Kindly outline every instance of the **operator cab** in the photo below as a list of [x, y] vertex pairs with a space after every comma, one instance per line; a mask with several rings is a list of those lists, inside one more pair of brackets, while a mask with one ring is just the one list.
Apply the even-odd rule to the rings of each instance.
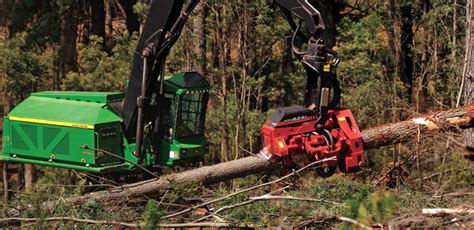
[[184, 72], [171, 76], [165, 77], [165, 83], [164, 91], [165, 95], [164, 106], [166, 109], [163, 113], [161, 121], [164, 137], [160, 142], [160, 164], [171, 166], [183, 163], [193, 163], [202, 160], [203, 156], [208, 150], [208, 145], [204, 133], [205, 116], [209, 97], [210, 85], [198, 72]]

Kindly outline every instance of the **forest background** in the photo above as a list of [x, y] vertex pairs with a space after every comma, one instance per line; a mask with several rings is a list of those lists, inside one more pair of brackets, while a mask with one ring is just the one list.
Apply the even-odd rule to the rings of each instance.
[[[352, 110], [362, 130], [380, 124], [404, 120], [417, 114], [456, 107], [463, 72], [467, 0], [372, 0], [368, 1], [346, 0], [321, 0], [314, 2], [327, 19], [331, 28], [327, 35], [341, 59], [338, 74], [343, 90], [342, 106]], [[292, 31], [285, 20], [266, 1], [242, 0], [215, 1], [203, 0], [193, 12], [179, 40], [167, 60], [166, 74], [187, 70], [197, 70], [211, 83], [212, 89], [206, 122], [206, 134], [211, 145], [205, 164], [210, 164], [237, 159], [258, 151], [260, 127], [273, 108], [302, 103], [306, 75], [299, 59], [291, 50]], [[147, 12], [149, 2], [145, 0], [81, 0], [0, 0], [0, 83], [3, 95], [4, 115], [32, 92], [47, 90], [124, 91], [141, 26]], [[461, 158], [458, 150], [446, 146], [447, 138], [460, 139], [460, 136], [445, 135], [421, 137], [409, 143], [395, 145], [376, 150], [366, 169], [351, 178], [337, 176], [327, 180], [314, 178], [304, 179], [307, 184], [294, 192], [309, 190], [317, 196], [331, 196], [329, 191], [336, 188], [347, 192], [331, 198], [348, 204], [342, 208], [326, 208], [324, 212], [344, 213], [348, 216], [368, 222], [382, 223], [397, 215], [430, 202], [434, 207], [461, 204], [466, 200], [431, 200], [433, 195], [467, 189], [473, 186], [472, 166]], [[14, 185], [11, 192], [18, 203], [24, 204], [25, 200], [44, 200], [59, 188], [42, 188], [40, 184], [78, 184], [56, 176], [66, 174], [58, 169], [40, 168], [35, 183], [27, 175], [35, 171], [31, 166], [11, 167], [20, 176], [11, 179]], [[271, 222], [267, 203], [254, 208], [263, 214], [248, 218], [239, 210], [227, 214], [238, 220], [259, 224]], [[247, 179], [219, 185], [220, 190], [232, 190], [259, 178]], [[81, 190], [62, 187], [62, 193], [73, 194]], [[281, 211], [296, 204], [282, 203]], [[103, 208], [92, 205], [94, 212]], [[298, 204], [299, 209], [304, 210], [306, 206]]]

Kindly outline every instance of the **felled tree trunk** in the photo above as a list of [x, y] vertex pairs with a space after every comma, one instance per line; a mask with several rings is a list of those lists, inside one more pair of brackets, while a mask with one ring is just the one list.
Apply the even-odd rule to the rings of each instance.
[[[149, 197], [160, 193], [174, 185], [191, 182], [198, 182], [204, 185], [207, 185], [270, 170], [274, 167], [266, 160], [258, 156], [253, 156], [240, 159], [178, 173], [166, 175], [160, 178], [128, 185], [120, 188], [104, 191], [90, 193], [82, 196], [68, 198], [64, 201], [76, 204], [80, 204], [89, 199], [95, 199], [101, 202], [106, 203], [112, 202], [122, 203], [134, 198], [145, 196]], [[472, 126], [474, 115], [474, 103], [465, 107], [439, 112], [429, 115], [422, 116], [397, 123], [387, 124], [377, 127], [365, 130], [362, 133], [366, 149], [375, 148], [405, 141], [411, 139], [419, 133], [423, 135], [433, 133], [435, 133], [440, 130], [458, 130], [461, 128], [468, 128]]]

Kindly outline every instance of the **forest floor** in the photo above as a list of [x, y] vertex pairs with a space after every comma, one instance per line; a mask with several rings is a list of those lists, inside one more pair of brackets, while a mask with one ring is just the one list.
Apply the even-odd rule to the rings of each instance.
[[[181, 184], [149, 197], [139, 198], [118, 204], [111, 203], [105, 204], [92, 199], [80, 206], [71, 206], [60, 202], [66, 197], [83, 193], [86, 183], [82, 175], [72, 171], [48, 168], [41, 168], [42, 176], [34, 191], [14, 193], [14, 197], [8, 206], [21, 210], [21, 217], [38, 218], [33, 222], [12, 222], [7, 225], [64, 228], [92, 225], [99, 229], [107, 228], [108, 224], [80, 223], [72, 221], [46, 221], [52, 217], [72, 217], [85, 220], [102, 221], [116, 221], [143, 226], [150, 223], [169, 224], [202, 222], [207, 223], [226, 223], [259, 227], [279, 226], [284, 227], [306, 227], [352, 229], [352, 225], [338, 218], [343, 217], [356, 221], [360, 226], [406, 228], [474, 228], [474, 214], [453, 214], [427, 215], [422, 213], [423, 209], [429, 208], [474, 209], [474, 192], [472, 184], [472, 163], [465, 161], [462, 156], [454, 155], [449, 157], [450, 164], [457, 165], [455, 170], [449, 167], [441, 174], [433, 168], [431, 173], [424, 172], [420, 176], [416, 166], [416, 160], [409, 158], [403, 163], [395, 164], [388, 162], [380, 169], [375, 166], [365, 168], [357, 173], [347, 174], [338, 173], [328, 178], [317, 177], [312, 170], [303, 171], [290, 178], [244, 192], [239, 192], [257, 185], [278, 180], [281, 176], [273, 174], [257, 174], [209, 186], [203, 186], [197, 183]], [[44, 210], [41, 205], [43, 201], [58, 201], [56, 207], [50, 211]], [[203, 206], [199, 205], [217, 199], [218, 201]], [[186, 209], [191, 210], [180, 214], [172, 215]]]
[[[472, 210], [474, 203], [474, 199], [472, 187], [456, 189], [451, 191], [441, 191], [437, 182], [438, 177], [427, 178], [421, 182], [414, 178], [406, 178], [397, 185], [388, 178], [379, 183], [381, 178], [367, 177], [367, 171], [348, 175], [337, 174], [329, 178], [322, 178], [315, 176], [313, 171], [308, 171], [288, 180], [275, 183], [268, 187], [260, 188], [246, 193], [228, 196], [234, 192], [248, 188], [267, 181], [276, 180], [278, 176], [264, 175], [255, 175], [214, 186], [204, 187], [197, 185], [187, 185], [168, 191], [158, 200], [161, 205], [160, 212], [169, 214], [181, 210], [183, 206], [193, 206], [204, 202], [222, 197], [226, 199], [185, 214], [167, 218], [162, 222], [177, 223], [203, 221], [223, 221], [229, 223], [244, 223], [256, 226], [309, 227], [322, 227], [337, 226], [345, 228], [349, 226], [334, 218], [338, 216], [348, 217], [368, 226], [390, 226], [398, 228], [422, 228], [440, 226], [465, 227], [469, 226], [474, 227], [474, 215], [451, 215], [431, 216], [422, 214], [422, 208], [467, 208]], [[128, 221], [134, 222], [136, 217], [140, 218], [139, 213], [147, 212], [138, 208]], [[121, 207], [125, 210], [133, 208], [128, 205]], [[113, 213], [128, 213], [121, 211]]]

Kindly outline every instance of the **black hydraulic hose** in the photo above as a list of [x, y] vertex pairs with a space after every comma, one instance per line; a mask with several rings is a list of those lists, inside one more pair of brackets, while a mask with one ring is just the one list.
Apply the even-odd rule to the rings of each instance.
[[301, 23], [299, 23], [296, 27], [296, 28], [293, 34], [291, 41], [291, 46], [294, 53], [298, 55], [305, 55], [306, 53], [307, 52], [297, 50], [297, 47], [296, 49], [294, 42], [295, 44], [295, 41], [296, 37], [300, 30]]
[[334, 148], [334, 139], [331, 134], [329, 130], [325, 129], [324, 130], [324, 131], [327, 135], [329, 137], [330, 143], [330, 147], [331, 145], [330, 149], [333, 150]]
[[[329, 104], [328, 107], [330, 108], [334, 108], [339, 104], [341, 96], [341, 88], [336, 74], [334, 74], [334, 76], [332, 79], [332, 87], [334, 92], [333, 97], [333, 98]], [[338, 65], [340, 61], [339, 56], [337, 52], [331, 49], [326, 49], [327, 52], [333, 56], [333, 58], [332, 65], [336, 66]]]
[[331, 49], [326, 49], [326, 52], [329, 53], [334, 56], [332, 64], [336, 66], [339, 64], [340, 60], [339, 56], [337, 52]]
[[171, 34], [175, 34], [176, 32], [181, 31], [187, 18], [194, 8], [196, 7], [200, 0], [194, 0], [188, 4], [186, 8], [181, 14], [174, 25], [173, 26], [170, 31]]
[[150, 53], [153, 46], [152, 42], [150, 45], [146, 47], [143, 51], [142, 55], [143, 59], [143, 67], [142, 74], [141, 91], [140, 95], [137, 99], [137, 104], [138, 108], [137, 113], [137, 122], [136, 137], [135, 156], [136, 156], [140, 158], [142, 157], [141, 149], [142, 151], [143, 133], [143, 119], [145, 102], [146, 94], [146, 83], [147, 77], [146, 79], [147, 71], [147, 58]]
[[167, 55], [167, 51], [171, 48], [178, 38], [189, 15], [199, 2], [201, 0], [194, 0], [188, 4], [186, 8], [180, 15], [169, 32], [170, 36], [168, 40], [160, 49], [157, 54], [156, 59], [160, 61], [162, 55]]
[[331, 145], [330, 139], [329, 141], [327, 136], [323, 134], [322, 136], [324, 139], [326, 143], [328, 149], [331, 150], [332, 150]]

